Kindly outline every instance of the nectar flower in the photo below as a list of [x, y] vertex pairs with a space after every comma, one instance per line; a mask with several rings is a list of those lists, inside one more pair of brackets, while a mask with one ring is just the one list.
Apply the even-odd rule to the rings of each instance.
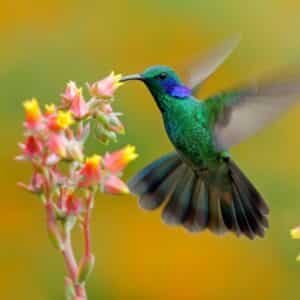
[[101, 156], [95, 154], [95, 155], [92, 156], [87, 158], [83, 167], [80, 171], [80, 174], [82, 177], [79, 183], [80, 187], [87, 187], [98, 184], [101, 179], [101, 163], [102, 159]]
[[79, 90], [75, 82], [71, 81], [67, 84], [65, 91], [65, 92], [62, 96], [62, 98], [64, 101], [69, 103], [73, 101], [77, 94], [78, 94]]
[[65, 136], [61, 134], [56, 134], [54, 133], [50, 135], [47, 145], [50, 151], [59, 156], [63, 158], [65, 158], [67, 153], [66, 148], [67, 144], [67, 140]]
[[[123, 83], [120, 83], [121, 75], [116, 75], [112, 72], [109, 76], [88, 86], [90, 94], [89, 98], [85, 98], [81, 89], [73, 82], [69, 82], [60, 98], [60, 103], [56, 105], [50, 103], [41, 109], [36, 99], [29, 100], [24, 102], [25, 117], [24, 130], [24, 141], [20, 144], [21, 154], [15, 158], [20, 161], [27, 161], [33, 166], [33, 175], [29, 183], [19, 183], [20, 187], [36, 194], [42, 203], [46, 216], [47, 231], [50, 239], [56, 249], [60, 250], [66, 263], [66, 295], [68, 299], [86, 300], [86, 293], [85, 288], [88, 277], [94, 266], [95, 261], [91, 246], [90, 222], [97, 192], [106, 192], [112, 194], [129, 194], [129, 188], [121, 178], [122, 172], [129, 162], [136, 158], [135, 147], [128, 146], [111, 154], [107, 153], [104, 160], [98, 154], [86, 158], [86, 143], [91, 133], [91, 129], [95, 129], [95, 136], [105, 143], [117, 140], [117, 135], [124, 132], [124, 127], [119, 119], [122, 114], [113, 110], [112, 105], [115, 91]], [[82, 256], [78, 262], [71, 243], [72, 233], [78, 227], [82, 228], [83, 247]]]
[[38, 99], [33, 98], [33, 99], [25, 101], [23, 104], [25, 110], [26, 122], [26, 126], [30, 129], [36, 129], [41, 125], [42, 119], [42, 115], [39, 104], [37, 100]]
[[57, 121], [57, 125], [62, 129], [66, 129], [67, 128], [74, 123], [74, 121], [73, 119], [70, 111], [58, 111], [57, 118], [56, 123]]
[[104, 188], [105, 192], [112, 194], [129, 194], [130, 192], [127, 186], [121, 179], [114, 175], [110, 175], [105, 181], [104, 184]]
[[128, 145], [121, 150], [108, 154], [105, 155], [103, 163], [105, 168], [110, 171], [110, 172], [115, 173], [122, 171], [131, 161], [135, 160], [138, 156], [138, 155], [135, 151], [135, 147], [131, 145]]
[[56, 111], [56, 107], [55, 104], [46, 104], [45, 107], [45, 115], [47, 116], [51, 115]]
[[123, 83], [120, 82], [122, 75], [120, 74], [115, 75], [113, 71], [110, 75], [105, 78], [101, 80], [96, 82], [89, 86], [90, 95], [95, 96], [108, 98], [113, 97], [114, 93]]
[[84, 99], [82, 95], [81, 89], [79, 89], [77, 94], [76, 95], [73, 99], [71, 103], [70, 111], [73, 113], [74, 117], [80, 119], [87, 115], [88, 111], [88, 106]]
[[53, 130], [56, 131], [68, 128], [68, 127], [74, 123], [74, 120], [70, 111], [64, 111], [60, 110], [57, 114], [50, 115], [48, 119], [48, 127]]
[[33, 136], [28, 136], [25, 142], [26, 143], [22, 145], [24, 156], [28, 157], [31, 159], [36, 156], [39, 156], [42, 152], [43, 148], [43, 144], [38, 139]]

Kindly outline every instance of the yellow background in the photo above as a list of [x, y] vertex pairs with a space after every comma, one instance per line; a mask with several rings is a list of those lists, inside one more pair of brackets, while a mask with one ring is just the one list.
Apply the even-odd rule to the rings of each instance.
[[[0, 274], [0, 297], [7, 300], [28, 299], [34, 300], [63, 299], [63, 264], [60, 255], [53, 250], [46, 237], [43, 211], [39, 200], [16, 187], [16, 182], [29, 179], [30, 167], [12, 160], [18, 152], [16, 144], [22, 137], [22, 100], [36, 95], [42, 102], [57, 101], [67, 81], [74, 80], [82, 84], [102, 77], [112, 70], [125, 73], [136, 73], [153, 64], [167, 64], [175, 67], [188, 58], [203, 52], [234, 33], [242, 32], [243, 39], [238, 49], [207, 83], [203, 96], [237, 84], [246, 79], [254, 78], [279, 66], [298, 63], [300, 59], [300, 2], [295, 0], [209, 1], [181, 1], [177, 0], [127, 1], [29, 1], [1, 1], [0, 20], [0, 100], [1, 159]], [[97, 200], [93, 221], [93, 248], [98, 262], [88, 285], [90, 299], [143, 299], [147, 300], [208, 299], [258, 299], [298, 299], [300, 292], [300, 265], [295, 262], [300, 243], [289, 238], [289, 229], [300, 223], [300, 158], [299, 125], [300, 109], [296, 107], [275, 124], [232, 150], [235, 159], [264, 195], [271, 207], [270, 227], [265, 239], [252, 241], [232, 236], [216, 237], [209, 233], [190, 235], [183, 230], [166, 227], [160, 220], [159, 212], [146, 213], [139, 209], [134, 197], [116, 197], [100, 196]], [[120, 89], [115, 107], [126, 114], [123, 119], [127, 127], [127, 134], [112, 149], [128, 143], [137, 145], [140, 158], [129, 168], [128, 177], [151, 160], [160, 156], [171, 148], [164, 132], [158, 111], [148, 92], [140, 83], [131, 83]], [[102, 146], [95, 143], [90, 146], [91, 151], [104, 151]]]

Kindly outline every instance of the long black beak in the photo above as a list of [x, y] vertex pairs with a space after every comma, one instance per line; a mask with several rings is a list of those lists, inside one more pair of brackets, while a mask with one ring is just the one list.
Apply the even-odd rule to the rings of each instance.
[[143, 77], [139, 74], [135, 74], [131, 75], [124, 76], [120, 79], [120, 83], [121, 82], [132, 80], [143, 80]]

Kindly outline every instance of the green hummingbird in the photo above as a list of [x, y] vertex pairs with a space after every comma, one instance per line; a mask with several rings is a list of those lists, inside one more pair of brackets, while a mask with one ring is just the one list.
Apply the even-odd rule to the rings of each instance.
[[165, 202], [162, 217], [165, 223], [172, 225], [183, 225], [189, 232], [196, 232], [208, 229], [217, 234], [222, 234], [228, 231], [232, 232], [237, 236], [244, 235], [252, 240], [257, 236], [263, 237], [268, 226], [267, 216], [269, 212], [268, 206], [261, 195], [232, 159], [228, 151], [230, 147], [237, 144], [253, 134], [276, 118], [290, 107], [300, 97], [300, 81], [298, 76], [292, 76], [236, 90], [222, 92], [205, 100], [196, 99], [193, 94], [228, 56], [236, 45], [235, 41], [227, 41], [202, 62], [197, 65], [190, 78], [190, 87], [186, 86], [172, 69], [166, 66], [154, 66], [147, 69], [142, 73], [123, 77], [120, 81], [138, 80], [144, 83], [152, 95], [161, 113], [166, 132], [175, 149], [172, 153], [166, 154], [143, 169], [129, 182], [130, 190], [139, 197], [140, 206], [147, 210], [152, 210], [157, 208]]

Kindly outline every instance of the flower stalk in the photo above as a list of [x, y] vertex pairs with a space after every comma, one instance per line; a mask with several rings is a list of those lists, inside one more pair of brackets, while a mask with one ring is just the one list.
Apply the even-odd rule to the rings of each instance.
[[[47, 230], [49, 238], [56, 249], [60, 251], [65, 263], [67, 275], [65, 279], [65, 295], [67, 300], [87, 300], [86, 283], [95, 265], [95, 258], [92, 252], [91, 222], [95, 199], [97, 192], [116, 194], [125, 194], [130, 191], [121, 178], [124, 170], [128, 164], [137, 157], [134, 146], [127, 146], [112, 153], [106, 153], [103, 158], [99, 153], [90, 156], [86, 154], [85, 144], [91, 133], [91, 128], [96, 128], [95, 136], [106, 144], [116, 140], [117, 134], [124, 134], [124, 127], [119, 118], [120, 114], [113, 111], [114, 93], [120, 85], [120, 75], [112, 74], [88, 86], [89, 99], [85, 99], [82, 88], [78, 88], [75, 82], [70, 82], [62, 95], [58, 105], [52, 104], [46, 105], [43, 111], [37, 99], [28, 100], [24, 102], [25, 115], [24, 132], [24, 142], [19, 145], [22, 153], [16, 159], [29, 162], [33, 168], [33, 175], [29, 184], [19, 183], [19, 186], [40, 197], [44, 207]], [[83, 243], [81, 259], [76, 259], [72, 242], [72, 233], [77, 228], [81, 229]]]

